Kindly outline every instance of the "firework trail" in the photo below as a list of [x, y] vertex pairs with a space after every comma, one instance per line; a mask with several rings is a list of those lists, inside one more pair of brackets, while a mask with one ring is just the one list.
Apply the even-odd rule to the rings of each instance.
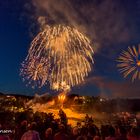
[[[41, 32], [35, 37], [31, 44], [31, 46], [29, 50], [28, 55], [26, 58], [26, 65], [22, 65], [22, 69], [21, 74], [25, 79], [29, 79], [29, 78], [34, 81], [39, 81], [38, 84], [44, 85], [47, 80], [50, 84], [50, 88], [57, 90], [64, 89], [68, 89], [73, 86], [78, 84], [81, 83], [91, 70], [91, 65], [93, 62], [92, 55], [93, 57], [93, 50], [91, 46], [90, 47], [90, 43], [89, 39], [79, 32], [77, 29], [66, 26], [59, 25], [52, 27], [48, 26]], [[33, 58], [37, 58], [37, 60], [35, 59]], [[37, 72], [37, 77], [36, 75]]]
[[137, 79], [140, 79], [140, 45], [138, 46], [128, 47], [128, 49], [129, 50], [125, 51], [122, 52], [117, 60], [118, 62], [117, 66], [119, 69], [120, 73], [122, 73], [124, 77], [125, 78], [129, 76], [133, 77], [132, 78], [132, 82]]

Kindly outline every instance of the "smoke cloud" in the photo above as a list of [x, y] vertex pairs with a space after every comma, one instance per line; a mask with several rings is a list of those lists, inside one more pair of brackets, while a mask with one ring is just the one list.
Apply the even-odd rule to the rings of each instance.
[[[105, 77], [95, 76], [97, 77], [91, 77], [86, 80], [85, 83], [84, 83], [80, 86], [84, 88], [88, 85], [92, 86], [91, 87], [96, 86], [96, 87], [98, 90], [98, 95], [102, 96], [100, 97], [115, 98], [140, 98], [140, 82], [138, 82], [138, 81], [132, 84], [131, 81], [127, 80], [121, 81], [111, 80]], [[90, 87], [90, 92], [90, 93], [94, 95], [95, 89], [92, 89], [92, 91]]]
[[121, 0], [116, 1], [112, 0], [70, 0], [72, 1], [64, 0], [33, 0], [32, 3], [34, 5], [35, 9], [36, 17], [40, 18], [44, 17], [44, 20], [39, 20], [38, 20], [41, 25], [44, 24], [44, 21], [48, 24], [52, 24], [52, 20], [55, 24], [64, 24], [72, 26], [76, 28], [87, 35], [92, 41], [95, 49], [99, 47], [105, 46], [109, 46], [111, 44], [120, 43], [124, 43], [128, 41], [134, 37], [134, 33], [135, 31], [134, 27], [130, 22], [128, 19], [128, 14]]

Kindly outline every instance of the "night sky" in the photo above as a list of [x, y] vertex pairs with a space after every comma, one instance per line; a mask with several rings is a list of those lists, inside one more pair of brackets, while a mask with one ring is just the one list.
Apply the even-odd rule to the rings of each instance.
[[76, 28], [85, 35], [92, 41], [92, 45], [95, 52], [93, 57], [95, 61], [92, 71], [82, 84], [71, 89], [71, 93], [77, 93], [81, 95], [85, 95], [109, 97], [140, 97], [140, 81], [136, 80], [133, 84], [128, 76], [125, 80], [122, 76], [118, 71], [116, 64], [116, 60], [122, 50], [128, 49], [128, 46], [137, 45], [140, 43], [140, 0], [4, 0], [0, 2], [0, 92], [7, 93], [30, 95], [39, 94], [47, 92], [51, 93], [49, 86], [47, 86], [41, 89], [33, 89], [30, 87], [26, 87], [24, 83], [19, 75], [22, 61], [24, 60], [26, 56], [32, 40], [37, 34], [43, 21], [50, 25], [57, 24], [62, 24], [72, 26]]

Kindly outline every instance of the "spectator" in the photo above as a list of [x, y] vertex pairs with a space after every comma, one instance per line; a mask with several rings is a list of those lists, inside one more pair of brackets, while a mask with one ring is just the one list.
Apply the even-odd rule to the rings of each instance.
[[96, 128], [92, 126], [92, 128], [91, 126], [88, 130], [88, 134], [87, 139], [89, 140], [93, 140], [93, 139], [96, 135]]
[[128, 133], [127, 138], [129, 140], [140, 140], [140, 135], [139, 137], [140, 134], [139, 129], [135, 127], [133, 129], [132, 127], [130, 133]]
[[108, 130], [109, 132], [109, 136], [104, 139], [106, 140], [116, 140], [115, 134], [115, 130], [111, 125]]
[[27, 122], [28, 121], [24, 120], [20, 123], [19, 127], [18, 125], [15, 131], [15, 138], [13, 139], [17, 140], [20, 140], [22, 136], [27, 130]]
[[100, 140], [102, 139], [98, 136], [96, 136], [92, 139], [95, 140]]
[[119, 137], [118, 135], [117, 140], [127, 140], [126, 133], [126, 129], [122, 126], [121, 125], [118, 129], [118, 133]]
[[65, 127], [62, 123], [60, 126], [59, 124], [59, 132], [55, 134], [54, 139], [55, 140], [69, 140], [69, 138], [67, 134], [65, 132]]
[[36, 123], [34, 122], [32, 122], [28, 131], [24, 133], [22, 137], [21, 136], [21, 140], [40, 140], [40, 138], [39, 134], [36, 130]]
[[76, 140], [79, 135], [79, 131], [78, 127], [74, 127], [72, 131], [72, 140]]
[[87, 140], [88, 130], [86, 127], [82, 127], [81, 129], [80, 136], [77, 137], [77, 140]]
[[52, 128], [48, 128], [45, 132], [45, 140], [53, 140], [52, 132]]

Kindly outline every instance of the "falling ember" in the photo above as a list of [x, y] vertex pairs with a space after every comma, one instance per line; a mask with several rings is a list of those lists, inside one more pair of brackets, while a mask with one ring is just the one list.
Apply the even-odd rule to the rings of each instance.
[[140, 59], [139, 61], [140, 57], [140, 45], [138, 46], [128, 47], [128, 49], [129, 50], [125, 51], [122, 52], [117, 60], [118, 64], [117, 66], [119, 69], [120, 73], [122, 73], [124, 77], [125, 78], [129, 76], [133, 77], [132, 78], [132, 82], [137, 79], [140, 79]]
[[[91, 70], [91, 66], [93, 62], [93, 50], [91, 46], [91, 44], [88, 38], [78, 31], [77, 29], [66, 26], [60, 25], [56, 26], [52, 27], [48, 26], [41, 32], [36, 36], [32, 42], [26, 58], [26, 65], [22, 66], [22, 71], [24, 71], [25, 72], [21, 72], [23, 77], [25, 76], [25, 79], [28, 79], [29, 76], [31, 80], [38, 81], [40, 81], [41, 86], [45, 85], [47, 80], [50, 84], [50, 88], [56, 90], [68, 90], [72, 87], [76, 85], [81, 83]], [[44, 59], [43, 64], [40, 60]], [[38, 58], [38, 60], [34, 60], [34, 58]]]

